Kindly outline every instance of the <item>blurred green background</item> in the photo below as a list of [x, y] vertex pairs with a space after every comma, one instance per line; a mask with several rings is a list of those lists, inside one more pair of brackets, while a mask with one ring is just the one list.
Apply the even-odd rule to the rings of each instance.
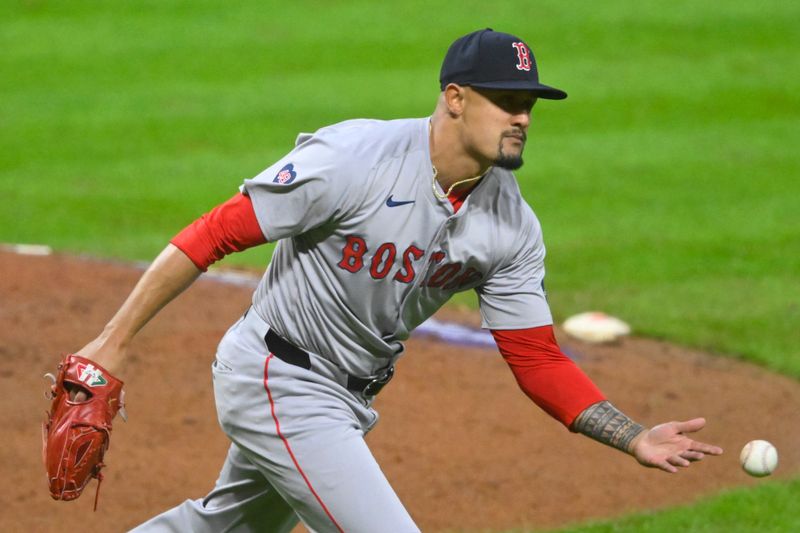
[[[450, 42], [460, 35], [486, 26], [524, 36], [536, 53], [542, 80], [569, 91], [569, 100], [537, 104], [523, 168], [517, 173], [525, 195], [543, 223], [548, 250], [548, 291], [557, 320], [586, 309], [601, 309], [629, 320], [637, 333], [751, 360], [800, 379], [800, 45], [800, 3], [787, 1], [609, 1], [605, 2], [513, 1], [286, 2], [136, 1], [5, 1], [0, 11], [0, 242], [45, 243], [59, 250], [126, 259], [149, 260], [188, 222], [237, 191], [237, 187], [291, 148], [295, 134], [353, 117], [393, 118], [429, 115], [436, 101], [439, 63]], [[775, 484], [732, 493], [698, 506], [585, 531], [732, 531], [713, 518], [725, 515], [762, 531], [800, 530], [800, 519], [772, 503], [800, 498], [798, 483]], [[264, 268], [270, 249], [263, 247], [226, 259], [225, 264]]]

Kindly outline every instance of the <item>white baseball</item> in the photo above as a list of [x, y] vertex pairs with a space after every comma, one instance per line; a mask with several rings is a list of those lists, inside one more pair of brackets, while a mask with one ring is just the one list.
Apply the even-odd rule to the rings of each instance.
[[769, 475], [774, 471], [778, 464], [778, 454], [776, 449], [770, 442], [763, 440], [754, 440], [747, 443], [742, 450], [740, 456], [740, 462], [745, 472], [755, 477], [763, 477]]

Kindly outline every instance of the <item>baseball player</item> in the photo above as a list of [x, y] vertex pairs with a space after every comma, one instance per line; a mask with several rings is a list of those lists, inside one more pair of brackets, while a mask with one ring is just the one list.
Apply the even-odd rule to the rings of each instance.
[[474, 290], [478, 295], [483, 327], [490, 329], [522, 390], [539, 406], [570, 429], [630, 454], [643, 465], [673, 472], [722, 449], [693, 440], [689, 435], [705, 426], [702, 418], [645, 428], [614, 407], [557, 345], [543, 285], [545, 249], [539, 221], [522, 197], [512, 171], [520, 167], [534, 105], [539, 99], [562, 100], [567, 93], [539, 82], [537, 65], [530, 47], [519, 37], [486, 29], [458, 38], [447, 51], [440, 73], [441, 94], [431, 117], [390, 121], [350, 120], [298, 136], [294, 149], [254, 178], [245, 180], [238, 193], [180, 232], [154, 262], [101, 334], [77, 353], [113, 373], [120, 371], [132, 337], [165, 305], [222, 256], [267, 242], [277, 243], [272, 260], [252, 298], [252, 305], [222, 338], [212, 368], [219, 423], [232, 442], [215, 487], [204, 499], [189, 500], [135, 528], [142, 532], [290, 531], [300, 519], [311, 531], [402, 532], [419, 531], [363, 441], [378, 419], [372, 400], [391, 379], [409, 333], [459, 291]]

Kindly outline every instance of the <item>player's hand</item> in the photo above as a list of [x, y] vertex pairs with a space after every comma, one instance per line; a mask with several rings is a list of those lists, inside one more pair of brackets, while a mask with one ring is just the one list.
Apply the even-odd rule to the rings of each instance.
[[[126, 355], [126, 350], [123, 346], [115, 345], [105, 340], [101, 336], [92, 341], [75, 353], [98, 364], [114, 375], [119, 375], [121, 367]], [[86, 391], [79, 387], [68, 387], [71, 401], [81, 402], [89, 398]]]
[[678, 472], [678, 467], [687, 467], [693, 462], [701, 460], [707, 455], [720, 455], [724, 452], [720, 447], [693, 440], [687, 434], [696, 432], [703, 428], [706, 422], [704, 418], [698, 418], [687, 421], [681, 422], [671, 422], [659, 425], [643, 432], [635, 438], [630, 449], [632, 454], [643, 466], [657, 468], [670, 473]]

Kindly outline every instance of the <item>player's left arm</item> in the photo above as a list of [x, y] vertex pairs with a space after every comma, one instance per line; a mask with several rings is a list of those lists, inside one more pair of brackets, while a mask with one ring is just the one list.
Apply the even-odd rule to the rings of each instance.
[[702, 429], [706, 422], [704, 418], [697, 418], [686, 421], [675, 421], [662, 424], [647, 429], [634, 421], [607, 401], [603, 401], [588, 407], [573, 421], [572, 429], [605, 444], [615, 447], [632, 455], [644, 466], [657, 468], [670, 473], [678, 472], [678, 467], [687, 467], [693, 462], [701, 460], [707, 455], [720, 455], [724, 452], [720, 447], [691, 439], [690, 434]]
[[700, 418], [682, 422], [670, 422], [647, 429], [630, 418], [610, 403], [585, 373], [562, 352], [556, 341], [552, 325], [516, 330], [491, 330], [499, 349], [515, 376], [522, 390], [539, 406], [574, 432], [582, 433], [597, 441], [630, 454], [644, 466], [653, 467], [672, 473], [707, 455], [718, 455], [723, 452], [721, 448], [693, 440], [687, 435], [703, 428], [706, 420]]

